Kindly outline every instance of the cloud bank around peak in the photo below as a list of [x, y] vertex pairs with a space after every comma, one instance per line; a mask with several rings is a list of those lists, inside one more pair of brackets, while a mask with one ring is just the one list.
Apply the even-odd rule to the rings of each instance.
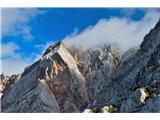
[[142, 19], [138, 21], [135, 21], [126, 17], [121, 18], [117, 17], [113, 17], [109, 19], [100, 19], [95, 26], [90, 26], [80, 33], [76, 33], [75, 31], [71, 34], [67, 36], [62, 40], [66, 45], [70, 46], [75, 45], [73, 46], [79, 47], [85, 50], [98, 45], [105, 44], [112, 44], [116, 46], [122, 50], [122, 51], [126, 51], [131, 48], [133, 47], [137, 47], [142, 42], [144, 37], [155, 25], [159, 19], [160, 13], [159, 11], [153, 10], [148, 10]]

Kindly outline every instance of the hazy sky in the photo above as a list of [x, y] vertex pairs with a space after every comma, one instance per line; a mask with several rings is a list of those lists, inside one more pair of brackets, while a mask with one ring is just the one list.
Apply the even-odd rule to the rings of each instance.
[[101, 8], [75, 8], [66, 9], [60, 8], [53, 8], [47, 9], [43, 8], [27, 8], [25, 9], [21, 8], [5, 9], [7, 8], [1, 10], [1, 30], [2, 34], [1, 45], [1, 61], [0, 65], [2, 69], [1, 72], [6, 73], [10, 75], [16, 73], [23, 72], [24, 67], [36, 61], [48, 45], [60, 40], [64, 41], [66, 45], [74, 45], [81, 48], [85, 50], [91, 47], [102, 44], [113, 44], [120, 48], [124, 52], [128, 50], [129, 48], [138, 46], [142, 42], [144, 35], [148, 33], [150, 29], [154, 27], [159, 18], [160, 14], [160, 9], [126, 9], [118, 8], [120, 9], [111, 8], [113, 9]]

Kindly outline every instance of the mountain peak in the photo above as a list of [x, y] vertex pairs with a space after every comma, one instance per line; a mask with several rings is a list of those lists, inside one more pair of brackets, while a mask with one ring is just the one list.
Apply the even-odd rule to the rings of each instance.
[[50, 45], [46, 50], [43, 55], [44, 56], [51, 52], [52, 51], [58, 50], [59, 48], [64, 47], [65, 47], [64, 43], [61, 41], [58, 42], [53, 45]]
[[[4, 112], [11, 111], [13, 108], [15, 112], [19, 111], [21, 109], [22, 112], [27, 109], [29, 111], [33, 110], [35, 112], [40, 112], [44, 111], [49, 112], [59, 112], [59, 107], [61, 112], [79, 112], [83, 106], [87, 104], [89, 99], [88, 100], [87, 89], [84, 78], [81, 74], [77, 66], [77, 64], [75, 60], [69, 52], [65, 47], [63, 43], [61, 41], [57, 43], [48, 47], [44, 54], [42, 58], [30, 66], [26, 68], [24, 72], [23, 71], [22, 76], [18, 81], [13, 87], [14, 88], [10, 88], [10, 92], [3, 95], [3, 100], [2, 111], [6, 111]], [[32, 96], [34, 96], [38, 97], [37, 101], [35, 101], [35, 105], [28, 107], [24, 110], [25, 105], [18, 105], [18, 107], [14, 107], [14, 108], [7, 106], [12, 102], [14, 103], [12, 104], [21, 104], [23, 103], [18, 103], [24, 96], [25, 93], [26, 100], [30, 100], [31, 103], [32, 101]], [[41, 106], [39, 105], [42, 104], [47, 104], [48, 107], [43, 107], [36, 109], [35, 110], [35, 106]], [[26, 92], [30, 90], [31, 89], [36, 92], [28, 93]], [[8, 97], [12, 97], [13, 101], [5, 101], [10, 98]], [[52, 101], [56, 102], [54, 106]], [[42, 91], [38, 89], [43, 89], [43, 91]], [[11, 93], [15, 93], [14, 95]], [[50, 94], [45, 94], [48, 93]]]

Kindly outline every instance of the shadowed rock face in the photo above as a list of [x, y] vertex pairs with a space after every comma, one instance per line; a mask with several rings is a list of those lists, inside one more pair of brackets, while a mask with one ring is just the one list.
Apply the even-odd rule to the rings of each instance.
[[[160, 85], [159, 87], [160, 75], [160, 66], [159, 62], [160, 58], [160, 20], [155, 27], [155, 28], [150, 31], [145, 37], [144, 40], [140, 46], [140, 48], [130, 56], [123, 60], [122, 61], [120, 65], [112, 72], [111, 77], [111, 82], [107, 84], [101, 92], [101, 93], [95, 100], [97, 103], [93, 106], [100, 107], [107, 105], [114, 104], [119, 110], [119, 112], [147, 112], [145, 111], [152, 112], [160, 112], [160, 107], [155, 107], [154, 103], [155, 104], [159, 105]], [[147, 90], [148, 95], [144, 102], [141, 101], [142, 92], [141, 92], [137, 89], [143, 88], [144, 86]], [[151, 105], [151, 101], [153, 102], [153, 106]], [[154, 93], [154, 97], [152, 96]]]
[[23, 73], [18, 75], [14, 75], [10, 77], [1, 76], [0, 89], [2, 94], [2, 112], [81, 112], [86, 108], [85, 112], [160, 112], [160, 20], [155, 27], [146, 35], [140, 47], [131, 49], [122, 55], [121, 51], [112, 46], [104, 45], [95, 47], [83, 52], [81, 50], [77, 55], [78, 49], [72, 50], [70, 54], [62, 42], [58, 42], [57, 44], [49, 46], [41, 58], [36, 62], [30, 66], [26, 67]]
[[122, 54], [120, 50], [109, 45], [103, 45], [93, 48], [89, 49], [86, 53], [86, 56], [84, 60], [82, 61], [81, 62], [82, 69], [81, 70], [82, 73], [86, 74], [85, 76], [87, 83], [88, 88], [89, 90], [89, 94], [92, 101], [94, 101], [99, 94], [100, 92], [108, 82], [110, 82], [112, 70], [116, 68], [119, 64], [121, 60], [122, 56]]

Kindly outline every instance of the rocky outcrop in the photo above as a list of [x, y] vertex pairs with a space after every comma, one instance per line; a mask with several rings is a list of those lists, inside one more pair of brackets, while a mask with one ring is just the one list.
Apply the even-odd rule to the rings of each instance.
[[[7, 76], [3, 74], [0, 74], [0, 99], [2, 99], [3, 93], [4, 95], [7, 90], [8, 89], [17, 81], [20, 79], [21, 75], [19, 74], [17, 75]], [[0, 102], [0, 107], [1, 105], [1, 100]], [[0, 110], [1, 112], [1, 108]]]
[[[111, 77], [111, 82], [106, 85], [101, 92], [101, 93], [95, 100], [97, 103], [93, 106], [100, 107], [101, 107], [105, 105], [115, 105], [119, 110], [119, 112], [141, 112], [145, 111], [146, 113], [146, 107], [149, 112], [159, 112], [159, 107], [154, 109], [154, 105], [152, 106], [150, 101], [154, 101], [158, 106], [159, 102], [159, 97], [160, 91], [159, 93], [160, 87], [159, 89], [160, 73], [160, 66], [159, 62], [160, 58], [160, 52], [159, 54], [160, 48], [160, 20], [155, 27], [155, 28], [150, 31], [145, 37], [144, 40], [137, 51], [126, 59], [122, 60], [121, 64], [112, 72]], [[148, 92], [146, 97], [147, 98], [142, 101], [141, 100], [142, 97], [146, 91], [140, 91], [139, 89], [146, 87], [144, 88], [146, 88]], [[153, 81], [156, 80], [155, 86], [153, 88]]]
[[43, 57], [32, 65], [27, 67], [23, 73], [22, 72], [21, 78], [8, 89], [6, 91], [2, 98], [2, 112], [80, 112], [82, 107], [86, 105], [89, 101], [88, 100], [88, 96], [86, 91], [85, 80], [79, 71], [76, 62], [66, 49], [62, 42], [60, 42], [55, 45], [49, 47], [44, 54]]
[[11, 86], [13, 85], [11, 84], [13, 84], [20, 79], [21, 75], [19, 74], [10, 76], [6, 76], [3, 74], [1, 74], [0, 77], [1, 77], [0, 82], [0, 92], [3, 93]]
[[45, 85], [40, 81], [36, 79], [35, 75], [33, 76], [32, 76], [33, 74], [31, 72], [30, 74], [23, 76], [17, 81], [15, 81], [15, 83], [9, 86], [7, 90], [6, 88], [3, 92], [2, 101], [2, 112], [60, 112], [59, 109], [59, 108], [53, 94], [50, 91], [46, 85]]
[[[73, 106], [73, 110], [74, 110], [77, 112], [79, 109], [81, 112], [81, 108], [83, 108], [83, 106], [87, 105], [89, 101], [88, 97], [87, 92], [86, 82], [84, 78], [79, 71], [77, 64], [74, 58], [72, 57], [63, 44], [61, 42], [52, 48], [54, 52], [54, 53], [47, 54], [46, 58], [52, 60], [51, 63], [51, 65], [46, 65], [52, 67], [47, 68], [47, 81], [46, 81], [50, 89], [54, 94], [56, 98], [62, 112], [71, 112], [71, 108], [69, 107]], [[67, 109], [68, 106], [68, 111]], [[76, 111], [75, 109], [76, 107]]]
[[89, 87], [89, 94], [92, 101], [94, 101], [97, 96], [107, 83], [110, 81], [111, 77], [112, 70], [116, 68], [119, 64], [121, 60], [122, 56], [122, 52], [118, 49], [113, 47], [114, 46], [108, 45], [103, 45], [93, 48], [89, 49], [86, 53], [85, 59], [83, 59], [80, 63], [82, 67], [81, 72], [86, 74], [85, 76], [87, 83], [88, 89]]

